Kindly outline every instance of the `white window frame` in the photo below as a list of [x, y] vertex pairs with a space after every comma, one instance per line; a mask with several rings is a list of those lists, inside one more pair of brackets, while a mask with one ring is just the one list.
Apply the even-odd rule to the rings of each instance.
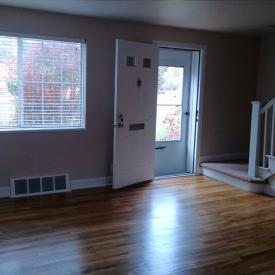
[[[29, 127], [7, 128], [0, 128], [0, 133], [36, 132], [50, 132], [55, 131], [53, 132], [59, 131], [63, 132], [64, 131], [79, 131], [86, 130], [86, 77], [87, 71], [86, 73], [87, 63], [87, 40], [78, 38], [69, 38], [52, 36], [38, 35], [27, 34], [23, 33], [7, 32], [0, 32], [0, 36], [14, 37], [19, 39], [17, 40], [22, 42], [22, 38], [33, 39], [50, 40], [64, 42], [71, 42], [80, 43], [81, 47], [81, 79], [80, 83], [81, 87], [83, 101], [82, 102], [82, 113], [83, 117], [81, 126], [73, 127], [67, 127], [61, 128], [63, 127], [41, 128]], [[19, 82], [19, 86], [21, 85]], [[21, 118], [20, 123], [21, 125]]]

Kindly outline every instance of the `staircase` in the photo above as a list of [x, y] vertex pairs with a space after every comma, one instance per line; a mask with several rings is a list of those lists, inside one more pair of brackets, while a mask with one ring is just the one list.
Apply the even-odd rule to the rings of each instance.
[[263, 106], [261, 106], [261, 102], [257, 101], [252, 102], [252, 110], [251, 127], [250, 142], [249, 159], [248, 163], [242, 163], [235, 162], [231, 163], [227, 162], [223, 163], [218, 162], [212, 163], [201, 163], [203, 174], [224, 182], [241, 188], [247, 191], [259, 193], [264, 193], [275, 197], [275, 118], [275, 98], [274, 98]]

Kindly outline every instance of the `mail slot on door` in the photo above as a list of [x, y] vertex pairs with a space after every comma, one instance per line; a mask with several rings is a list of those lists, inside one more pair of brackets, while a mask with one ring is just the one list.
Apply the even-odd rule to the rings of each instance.
[[138, 124], [131, 124], [129, 125], [129, 129], [130, 131], [143, 130], [145, 129], [145, 124], [140, 123]]

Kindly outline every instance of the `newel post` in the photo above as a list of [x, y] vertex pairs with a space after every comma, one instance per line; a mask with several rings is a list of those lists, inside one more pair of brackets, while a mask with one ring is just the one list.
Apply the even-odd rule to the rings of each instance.
[[258, 158], [259, 137], [260, 119], [260, 102], [258, 101], [253, 101], [252, 104], [252, 108], [251, 127], [250, 140], [249, 157], [248, 176], [249, 178], [253, 178], [257, 176], [256, 173], [257, 172]]

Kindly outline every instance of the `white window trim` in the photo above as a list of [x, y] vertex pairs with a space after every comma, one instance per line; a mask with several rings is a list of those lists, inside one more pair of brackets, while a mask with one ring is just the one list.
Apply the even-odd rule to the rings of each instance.
[[[71, 42], [80, 43], [81, 47], [81, 82], [80, 82], [83, 100], [82, 109], [83, 118], [81, 126], [71, 127], [66, 127], [62, 128], [62, 127], [55, 128], [29, 127], [31, 128], [23, 127], [21, 129], [21, 119], [19, 128], [0, 128], [0, 133], [23, 133], [21, 132], [27, 133], [56, 132], [79, 131], [84, 131], [87, 129], [86, 126], [86, 78], [87, 70], [86, 72], [87, 64], [87, 39], [72, 38], [58, 37], [54, 36], [38, 35], [27, 34], [23, 33], [9, 32], [4, 32], [0, 31], [0, 36], [3, 36], [19, 38], [18, 41], [22, 41], [22, 38], [49, 40], [64, 42]], [[20, 64], [17, 65], [20, 66]]]
[[38, 39], [47, 40], [51, 40], [63, 42], [72, 42], [84, 44], [87, 43], [87, 39], [75, 38], [70, 38], [66, 37], [41, 35], [31, 34], [22, 33], [10, 32], [6, 32], [0, 31], [0, 36], [7, 36], [21, 38]]

